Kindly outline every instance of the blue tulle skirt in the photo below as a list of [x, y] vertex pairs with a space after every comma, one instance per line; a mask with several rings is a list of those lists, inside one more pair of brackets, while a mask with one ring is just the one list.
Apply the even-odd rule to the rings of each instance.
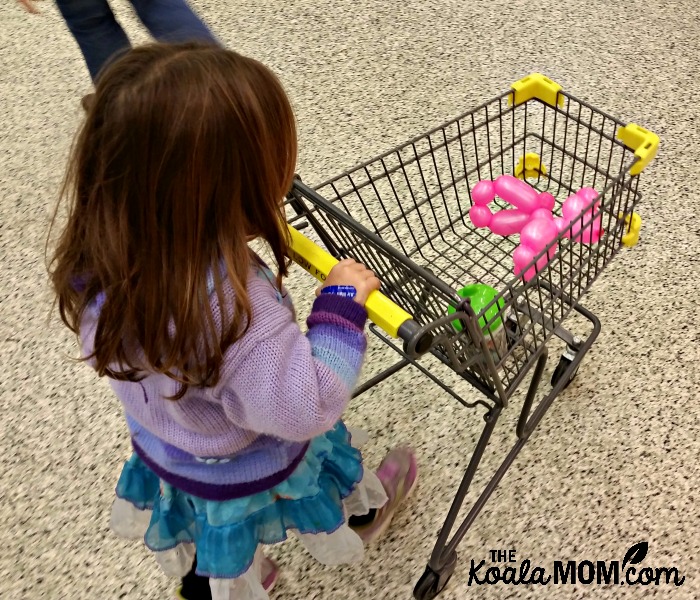
[[288, 479], [267, 491], [243, 498], [221, 502], [204, 500], [181, 491], [163, 482], [134, 454], [126, 463], [118, 482], [112, 516], [112, 529], [127, 537], [143, 537], [147, 546], [159, 556], [161, 565], [170, 575], [182, 575], [190, 568], [196, 549], [197, 573], [214, 578], [237, 579], [249, 571], [260, 545], [275, 544], [286, 540], [289, 532], [296, 534], [315, 558], [329, 565], [360, 560], [363, 552], [361, 541], [347, 526], [348, 515], [365, 514], [371, 509], [381, 507], [386, 500], [382, 485], [372, 472], [363, 470], [361, 453], [351, 445], [350, 434], [341, 422], [333, 430], [312, 440], [304, 458]]

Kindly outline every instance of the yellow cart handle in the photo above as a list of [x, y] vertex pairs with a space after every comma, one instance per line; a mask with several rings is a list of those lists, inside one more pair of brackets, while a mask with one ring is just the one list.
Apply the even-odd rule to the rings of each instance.
[[[332, 269], [339, 261], [293, 227], [289, 226], [292, 241], [291, 258], [322, 283]], [[385, 332], [395, 338], [404, 337], [400, 331], [407, 322], [413, 323], [412, 316], [380, 292], [374, 291], [369, 296], [365, 305], [370, 319]], [[411, 328], [413, 332], [416, 328]]]

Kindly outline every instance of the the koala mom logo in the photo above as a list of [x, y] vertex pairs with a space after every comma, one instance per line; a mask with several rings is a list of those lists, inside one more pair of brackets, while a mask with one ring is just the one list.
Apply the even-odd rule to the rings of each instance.
[[629, 548], [621, 561], [582, 560], [554, 561], [552, 567], [549, 571], [543, 566], [533, 566], [529, 559], [522, 560], [518, 566], [515, 555], [515, 550], [490, 550], [490, 557], [493, 564], [487, 568], [484, 559], [479, 563], [472, 559], [470, 567], [468, 585], [498, 584], [521, 585], [575, 584], [594, 585], [606, 585], [615, 584], [631, 586], [672, 585], [677, 587], [682, 586], [685, 580], [676, 567], [661, 567], [641, 566], [649, 551], [648, 542], [642, 541]]

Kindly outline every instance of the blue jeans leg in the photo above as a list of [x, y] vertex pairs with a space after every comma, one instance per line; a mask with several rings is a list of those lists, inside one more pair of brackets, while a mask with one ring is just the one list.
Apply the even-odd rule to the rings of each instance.
[[124, 31], [116, 20], [107, 0], [56, 0], [57, 5], [69, 29], [73, 35], [81, 50], [93, 81], [110, 58], [130, 47], [130, 42]]
[[191, 41], [200, 41], [218, 44], [217, 40], [200, 18], [195, 14], [185, 0], [130, 0], [139, 18], [157, 41], [176, 43]]

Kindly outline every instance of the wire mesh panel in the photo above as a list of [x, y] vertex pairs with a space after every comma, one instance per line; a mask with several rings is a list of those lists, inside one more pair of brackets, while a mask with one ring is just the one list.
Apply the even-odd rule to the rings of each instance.
[[[441, 319], [439, 343], [432, 352], [453, 367], [492, 388], [498, 379], [509, 396], [523, 373], [577, 301], [619, 249], [628, 217], [639, 199], [638, 178], [628, 175], [635, 155], [616, 138], [621, 122], [562, 92], [563, 106], [553, 107], [536, 99], [512, 107], [508, 93], [399, 147], [318, 186], [313, 194], [295, 189], [294, 208], [308, 218], [330, 251], [339, 257], [351, 256], [372, 268], [383, 282], [383, 292], [413, 315], [419, 323], [426, 326]], [[554, 214], [561, 217], [563, 201], [582, 187], [592, 187], [600, 194], [540, 256], [556, 251], [551, 260], [526, 282], [514, 273], [513, 254], [520, 240], [518, 235], [502, 237], [473, 225], [469, 217], [474, 186], [479, 180], [519, 173], [535, 190], [550, 192], [555, 198]], [[444, 319], [449, 307], [459, 308], [463, 302], [457, 291], [473, 282], [487, 284], [499, 292], [491, 304], [499, 307], [484, 328], [488, 306], [476, 318], [483, 316], [474, 336]], [[596, 243], [582, 243], [578, 229], [583, 230], [602, 217], [603, 235]], [[507, 329], [507, 345], [498, 345], [489, 326], [497, 321], [513, 325]], [[495, 210], [513, 208], [497, 198], [491, 208]], [[490, 351], [496, 369], [487, 367], [483, 354]], [[536, 168], [526, 166], [525, 159], [536, 154]]]

